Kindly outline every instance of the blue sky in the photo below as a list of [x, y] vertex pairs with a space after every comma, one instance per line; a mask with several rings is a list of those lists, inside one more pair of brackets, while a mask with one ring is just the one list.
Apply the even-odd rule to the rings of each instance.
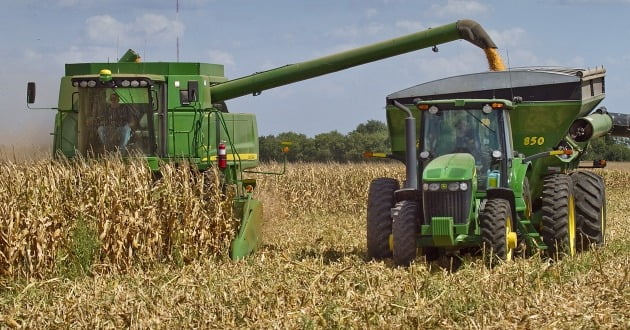
[[[37, 81], [37, 107], [56, 106], [59, 78], [63, 75], [64, 63], [114, 61], [130, 47], [138, 51], [145, 61], [173, 61], [177, 60], [176, 39], [180, 39], [180, 61], [224, 64], [227, 77], [235, 78], [291, 63], [299, 62], [453, 22], [463, 18], [475, 19], [485, 28], [498, 46], [504, 61], [511, 67], [552, 65], [588, 68], [602, 65], [607, 69], [606, 98], [603, 103], [612, 112], [630, 113], [622, 98], [630, 93], [630, 0], [469, 1], [465, 0], [420, 1], [402, 0], [332, 0], [304, 1], [274, 0], [258, 1], [180, 0], [179, 15], [175, 11], [175, 0], [134, 1], [116, 0], [0, 0], [2, 7], [0, 14], [0, 60], [0, 98], [3, 118], [0, 122], [0, 144], [33, 145], [49, 144], [54, 110], [26, 110], [25, 93], [27, 81]], [[426, 49], [267, 91], [258, 96], [245, 96], [228, 102], [230, 112], [251, 112], [257, 114], [260, 135], [291, 131], [313, 135], [334, 130], [347, 133], [369, 119], [385, 120], [384, 107], [385, 95], [423, 82], [455, 75], [486, 71], [487, 63], [481, 50], [464, 40], [439, 46], [438, 54]]]

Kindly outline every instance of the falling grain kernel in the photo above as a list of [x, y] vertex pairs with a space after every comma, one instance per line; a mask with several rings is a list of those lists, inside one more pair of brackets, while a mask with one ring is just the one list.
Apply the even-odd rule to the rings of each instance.
[[503, 62], [501, 57], [496, 48], [485, 48], [484, 51], [486, 55], [490, 68], [491, 71], [503, 71], [505, 70], [505, 66]]

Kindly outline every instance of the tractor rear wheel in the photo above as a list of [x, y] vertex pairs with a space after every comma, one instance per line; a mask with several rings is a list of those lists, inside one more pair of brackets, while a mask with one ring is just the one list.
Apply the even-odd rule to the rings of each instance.
[[573, 183], [570, 176], [563, 174], [554, 174], [546, 177], [543, 182], [542, 201], [542, 228], [541, 232], [543, 241], [547, 246], [546, 256], [556, 259], [559, 259], [563, 253], [572, 256], [576, 253], [576, 221], [573, 188]]
[[511, 206], [508, 200], [497, 198], [486, 201], [485, 206], [479, 217], [483, 246], [483, 251], [484, 261], [488, 266], [493, 266], [502, 261], [511, 261], [517, 244], [517, 237], [514, 231]]
[[417, 236], [419, 231], [420, 219], [420, 205], [418, 201], [407, 200], [400, 203], [400, 209], [397, 215], [394, 219], [392, 228], [393, 230], [393, 260], [396, 265], [403, 266], [407, 266], [417, 257]]
[[606, 202], [605, 193], [605, 184], [603, 178], [595, 173], [584, 171], [579, 171], [571, 174], [574, 185], [575, 207], [577, 231], [577, 249], [581, 251], [589, 250], [593, 246], [603, 245], [605, 241]]
[[399, 189], [399, 184], [397, 180], [390, 178], [377, 178], [371, 182], [368, 195], [367, 218], [367, 247], [369, 259], [384, 259], [392, 256], [392, 252], [389, 245], [389, 240], [392, 233], [392, 223], [391, 210], [395, 205], [394, 192]]

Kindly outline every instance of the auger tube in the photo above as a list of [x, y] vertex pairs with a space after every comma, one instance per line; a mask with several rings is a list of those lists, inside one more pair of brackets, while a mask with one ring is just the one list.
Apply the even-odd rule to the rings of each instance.
[[452, 23], [366, 46], [308, 61], [288, 65], [221, 83], [210, 87], [212, 102], [218, 102], [250, 94], [257, 94], [265, 90], [312, 78], [364, 64], [445, 43], [460, 39], [466, 40], [481, 48], [496, 48], [496, 46], [484, 29], [477, 22], [466, 19]]

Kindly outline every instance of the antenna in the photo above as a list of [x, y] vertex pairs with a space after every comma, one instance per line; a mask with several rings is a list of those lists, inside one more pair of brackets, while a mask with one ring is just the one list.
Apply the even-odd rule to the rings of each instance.
[[[176, 54], [177, 62], [179, 62], [179, 57], [180, 59], [179, 52], [179, 30], [177, 31], [176, 44]], [[179, 18], [178, 20], [179, 12], [179, 0], [176, 0], [176, 25], [179, 26]]]
[[506, 49], [506, 53], [507, 61], [508, 65], [507, 66], [509, 80], [510, 92], [511, 96], [511, 100], [514, 101], [514, 96], [512, 79], [511, 74], [511, 66], [510, 62], [509, 49]]

